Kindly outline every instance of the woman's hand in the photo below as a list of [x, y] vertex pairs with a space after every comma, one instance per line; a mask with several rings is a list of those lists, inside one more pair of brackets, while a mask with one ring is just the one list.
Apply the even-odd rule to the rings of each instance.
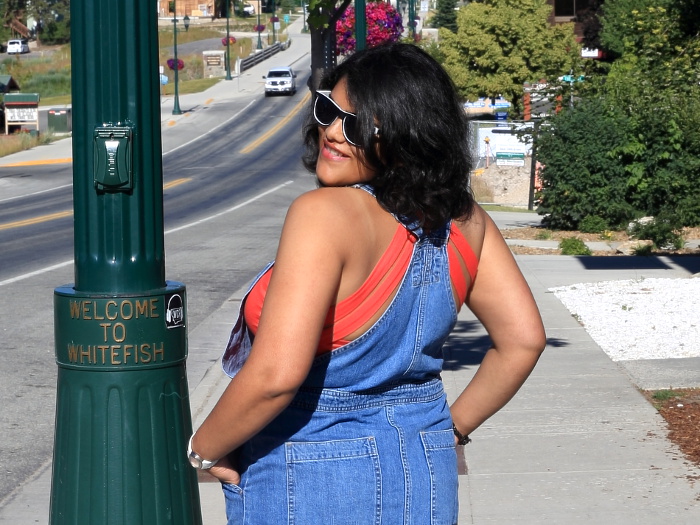
[[230, 484], [239, 485], [241, 480], [240, 474], [233, 458], [234, 454], [231, 454], [222, 458], [212, 467], [207, 471], [213, 476], [223, 483]]

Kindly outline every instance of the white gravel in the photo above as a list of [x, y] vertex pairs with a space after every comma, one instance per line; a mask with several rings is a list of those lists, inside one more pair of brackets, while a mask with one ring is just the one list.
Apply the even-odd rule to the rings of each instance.
[[613, 361], [700, 357], [700, 278], [681, 278], [677, 279], [647, 278], [649, 279], [625, 280], [578, 284], [550, 289], [555, 295], [579, 321], [598, 345], [608, 354]]

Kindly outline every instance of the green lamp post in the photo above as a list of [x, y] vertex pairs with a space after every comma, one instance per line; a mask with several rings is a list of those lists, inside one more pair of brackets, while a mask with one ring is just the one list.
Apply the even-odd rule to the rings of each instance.
[[275, 44], [277, 40], [276, 39], [276, 26], [279, 20], [279, 19], [276, 15], [276, 9], [275, 0], [272, 0], [272, 16], [270, 20], [271, 25], [272, 23], [273, 37], [272, 44]]
[[185, 363], [187, 356], [187, 306], [185, 285], [165, 278], [162, 153], [158, 59], [157, 11], [144, 0], [72, 0], [70, 7], [73, 27], [71, 48], [73, 111], [74, 282], [54, 289], [55, 358], [57, 365], [56, 411], [49, 525], [96, 524], [131, 525], [202, 525], [196, 472], [190, 467], [185, 450], [192, 428]]
[[[180, 115], [183, 113], [180, 107], [179, 98], [179, 77], [180, 61], [178, 60], [177, 37], [178, 30], [177, 27], [177, 18], [176, 1], [173, 0], [173, 7], [174, 11], [173, 20], [174, 56], [173, 60], [174, 82], [174, 101], [172, 113], [174, 115]], [[183, 20], [186, 32], [188, 31], [190, 20], [186, 15]]]
[[230, 59], [230, 20], [230, 0], [226, 0], [226, 66], [226, 73], [225, 80], [232, 80], [231, 72]]
[[366, 16], [366, 4], [365, 0], [356, 0], [355, 3], [356, 35], [356, 50], [364, 50], [366, 46], [367, 33]]
[[255, 28], [254, 28], [257, 33], [258, 33], [257, 44], [257, 49], [259, 50], [263, 49], [262, 41], [261, 37], [261, 33], [264, 29], [264, 26], [261, 25], [260, 14], [258, 10], [257, 17], [257, 24]]

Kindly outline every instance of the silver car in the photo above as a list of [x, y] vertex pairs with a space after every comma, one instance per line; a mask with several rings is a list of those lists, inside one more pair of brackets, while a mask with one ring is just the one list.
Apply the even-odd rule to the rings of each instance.
[[29, 53], [30, 51], [27, 40], [23, 39], [14, 39], [8, 41], [7, 48], [7, 54], [20, 54]]
[[262, 76], [265, 81], [265, 96], [277, 93], [285, 93], [290, 95], [294, 95], [296, 91], [296, 75], [290, 67], [277, 67], [269, 70], [266, 76]]

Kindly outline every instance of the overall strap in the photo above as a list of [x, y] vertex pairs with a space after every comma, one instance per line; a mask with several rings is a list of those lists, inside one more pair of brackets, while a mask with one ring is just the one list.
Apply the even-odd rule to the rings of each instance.
[[[423, 237], [424, 233], [422, 228], [419, 224], [418, 220], [404, 215], [399, 215], [394, 213], [390, 213], [394, 218], [406, 228], [414, 234], [420, 239]], [[376, 194], [374, 189], [371, 185], [360, 183], [352, 186], [352, 187], [364, 190], [371, 195], [376, 198]]]

